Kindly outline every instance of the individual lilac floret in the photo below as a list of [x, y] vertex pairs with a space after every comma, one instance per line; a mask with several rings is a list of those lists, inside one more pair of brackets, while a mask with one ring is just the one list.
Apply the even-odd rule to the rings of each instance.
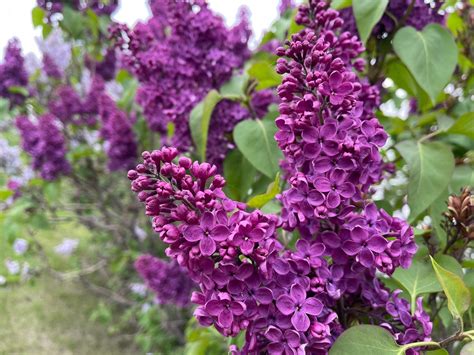
[[10, 107], [21, 105], [25, 100], [25, 96], [22, 94], [14, 91], [22, 88], [26, 88], [28, 84], [28, 75], [26, 71], [19, 41], [16, 39], [11, 39], [8, 44], [5, 51], [4, 61], [0, 65], [0, 97], [8, 99], [10, 103]]
[[189, 277], [185, 270], [175, 262], [166, 262], [149, 255], [141, 255], [135, 262], [135, 268], [146, 284], [156, 295], [157, 299], [160, 304], [173, 304], [182, 307], [189, 305], [191, 298], [191, 293], [195, 287], [194, 283]]
[[17, 118], [16, 123], [21, 135], [23, 148], [32, 158], [32, 166], [34, 170], [38, 171], [43, 179], [48, 180], [55, 180], [61, 175], [70, 173], [71, 168], [66, 158], [66, 145], [64, 137], [60, 127], [60, 123], [52, 114], [46, 114], [39, 117], [36, 122], [25, 116], [21, 116]]

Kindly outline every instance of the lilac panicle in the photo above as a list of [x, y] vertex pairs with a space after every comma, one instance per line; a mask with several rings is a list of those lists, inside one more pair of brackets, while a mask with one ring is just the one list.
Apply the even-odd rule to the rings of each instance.
[[108, 168], [112, 171], [131, 168], [135, 163], [137, 155], [137, 144], [135, 135], [133, 129], [132, 120], [129, 119], [126, 114], [117, 107], [115, 102], [107, 95], [103, 94], [99, 100], [99, 113], [102, 123], [101, 134], [106, 143], [106, 151], [108, 158]]
[[115, 26], [112, 31], [112, 36], [118, 39], [118, 44], [122, 49], [125, 63], [141, 82], [137, 94], [137, 101], [143, 108], [148, 125], [153, 130], [166, 134], [168, 122], [173, 122], [176, 128], [172, 143], [182, 151], [189, 149], [191, 142], [188, 120], [192, 108], [205, 97], [211, 89], [217, 88], [230, 79], [234, 69], [241, 67], [250, 54], [247, 44], [250, 34], [248, 22], [245, 15], [234, 28], [226, 28], [223, 19], [212, 12], [205, 1], [199, 0], [176, 1], [166, 0], [155, 0], [150, 2], [154, 16], [145, 24], [138, 24], [132, 31], [123, 26]]
[[13, 39], [8, 42], [5, 52], [4, 61], [0, 65], [0, 96], [9, 100], [11, 108], [12, 107], [20, 105], [24, 102], [25, 98], [22, 94], [10, 91], [15, 87], [21, 87], [25, 88], [28, 84], [28, 75], [24, 65], [24, 59], [22, 55], [19, 41], [17, 39]]
[[195, 286], [185, 270], [175, 262], [166, 262], [149, 255], [141, 255], [135, 262], [135, 268], [150, 289], [155, 293], [160, 304], [173, 304], [182, 307], [189, 305], [191, 298], [191, 294]]
[[56, 118], [49, 113], [39, 117], [36, 123], [33, 120], [25, 116], [18, 117], [16, 121], [16, 125], [20, 132], [22, 140], [22, 147], [32, 158], [32, 166], [34, 170], [38, 171], [43, 179], [48, 180], [55, 180], [61, 175], [70, 173], [71, 168], [66, 158], [66, 145], [63, 133], [60, 128], [60, 124]]

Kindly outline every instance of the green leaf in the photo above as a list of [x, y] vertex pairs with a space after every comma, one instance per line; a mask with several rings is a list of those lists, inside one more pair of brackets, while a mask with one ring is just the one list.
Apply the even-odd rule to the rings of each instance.
[[7, 88], [9, 92], [14, 94], [18, 94], [27, 97], [25, 96], [29, 96], [29, 92], [28, 92], [27, 88], [20, 86], [11, 86]]
[[280, 184], [280, 173], [277, 173], [275, 180], [271, 183], [268, 185], [266, 193], [255, 196], [250, 199], [247, 203], [248, 206], [253, 208], [257, 208], [259, 209], [275, 198], [278, 193], [280, 193], [281, 189]]
[[437, 280], [436, 275], [431, 265], [422, 258], [416, 257], [412, 260], [412, 265], [407, 269], [397, 268], [392, 276], [408, 293], [409, 298], [411, 302], [411, 311], [414, 312], [417, 297], [421, 294], [437, 292], [441, 291], [442, 289]]
[[267, 61], [257, 61], [248, 69], [248, 73], [250, 77], [257, 80], [258, 82], [256, 89], [259, 90], [278, 86], [282, 82], [282, 77], [276, 73], [273, 65]]
[[474, 139], [474, 112], [470, 112], [463, 115], [455, 121], [453, 125], [449, 128], [448, 133], [459, 134], [464, 135], [472, 139]]
[[470, 186], [474, 188], [474, 167], [471, 163], [471, 165], [462, 165], [456, 166], [453, 173], [452, 180], [449, 187], [449, 192], [453, 194], [458, 194], [463, 186], [464, 187]]
[[436, 350], [426, 351], [425, 354], [428, 355], [448, 355], [450, 354], [446, 351], [448, 350], [442, 349], [438, 349]]
[[361, 41], [365, 44], [371, 33], [374, 27], [381, 19], [388, 4], [389, 0], [380, 0], [376, 1], [370, 0], [353, 0], [352, 3], [354, 15], [356, 22], [359, 34]]
[[329, 351], [329, 355], [352, 355], [356, 354], [373, 355], [403, 355], [405, 350], [396, 343], [392, 335], [386, 330], [384, 328], [372, 325], [357, 325], [343, 332], [341, 336], [339, 336]]
[[422, 143], [413, 141], [404, 141], [397, 144], [396, 147], [408, 165], [409, 169], [408, 200], [408, 204], [410, 208], [410, 221], [413, 221], [435, 201], [440, 194], [445, 190], [449, 183], [455, 166], [454, 157], [449, 147], [439, 142]]
[[463, 271], [462, 267], [457, 260], [453, 257], [449, 255], [446, 255], [442, 254], [435, 257], [435, 261], [444, 268], [449, 271], [455, 274], [461, 278], [465, 277]]
[[81, 13], [73, 10], [68, 6], [63, 7], [63, 21], [61, 21], [61, 25], [63, 29], [67, 31], [73, 38], [80, 38], [85, 27], [85, 22], [83, 17]]
[[352, 4], [352, 0], [332, 0], [331, 3], [331, 8], [338, 10], [340, 10], [351, 6]]
[[418, 31], [412, 27], [404, 27], [397, 32], [393, 40], [393, 47], [396, 53], [402, 61], [408, 68], [418, 83], [429, 95], [434, 104], [438, 95], [449, 81], [453, 73], [457, 63], [458, 51], [456, 44], [449, 30], [437, 24], [428, 24], [422, 31]]
[[224, 174], [226, 181], [225, 189], [228, 196], [233, 199], [239, 201], [245, 201], [246, 198], [255, 178], [256, 171], [252, 164], [250, 163], [238, 149], [235, 149], [229, 153], [225, 159], [223, 164]]
[[242, 153], [252, 164], [255, 168], [270, 178], [273, 179], [276, 174], [279, 170], [279, 161], [283, 156], [274, 138], [277, 129], [273, 121], [261, 120], [246, 120], [239, 123], [235, 128], [233, 134], [237, 146]]
[[398, 87], [405, 90], [409, 95], [418, 98], [419, 107], [423, 111], [431, 105], [430, 99], [428, 95], [418, 84], [405, 65], [398, 59], [394, 58], [387, 63], [387, 76], [391, 78]]
[[9, 189], [0, 189], [0, 201], [6, 201], [9, 197], [13, 195], [13, 191]]
[[45, 11], [42, 8], [38, 7], [34, 7], [32, 11], [32, 22], [34, 27], [42, 26], [44, 22], [43, 21], [45, 15]]
[[209, 125], [214, 108], [223, 97], [215, 90], [211, 90], [207, 95], [202, 102], [195, 106], [191, 112], [189, 121], [191, 133], [197, 151], [201, 161], [206, 161], [206, 154], [208, 134]]
[[219, 91], [221, 95], [227, 98], [236, 97], [236, 98], [245, 96], [245, 89], [247, 85], [249, 78], [245, 73], [240, 75], [235, 75], [226, 83], [220, 87]]
[[469, 309], [471, 302], [471, 297], [469, 289], [466, 286], [461, 278], [457, 275], [447, 270], [441, 266], [431, 257], [431, 261], [437, 277], [448, 300], [448, 307], [454, 318], [459, 319], [461, 318], [465, 311]]

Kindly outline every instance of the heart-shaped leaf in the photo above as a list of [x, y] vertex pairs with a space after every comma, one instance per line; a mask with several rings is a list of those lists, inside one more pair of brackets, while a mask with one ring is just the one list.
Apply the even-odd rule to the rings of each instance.
[[226, 182], [225, 191], [230, 198], [240, 201], [245, 201], [255, 177], [256, 171], [252, 164], [248, 161], [238, 149], [235, 149], [229, 153], [225, 159], [223, 165]]
[[410, 221], [413, 221], [435, 201], [447, 187], [450, 181], [455, 165], [454, 157], [449, 147], [444, 144], [438, 142], [424, 143], [416, 142], [411, 140], [398, 143], [396, 147], [408, 165], [409, 169], [408, 202], [410, 209]]
[[468, 310], [471, 304], [471, 296], [470, 291], [459, 276], [447, 270], [440, 265], [431, 257], [431, 261], [437, 277], [448, 300], [448, 308], [453, 316], [453, 317], [457, 319], [461, 318], [465, 311]]
[[246, 120], [239, 123], [234, 129], [233, 136], [238, 148], [242, 153], [252, 164], [255, 168], [270, 178], [273, 179], [279, 170], [279, 161], [282, 157], [282, 154], [278, 147], [274, 137], [277, 129], [273, 121], [265, 120]]
[[434, 104], [438, 95], [449, 81], [453, 73], [457, 63], [458, 51], [456, 44], [449, 30], [437, 24], [429, 24], [421, 32], [412, 27], [404, 27], [397, 32], [393, 40], [393, 47], [396, 53], [402, 61], [408, 68], [418, 83], [429, 95]]
[[388, 331], [381, 327], [370, 325], [359, 325], [350, 328], [342, 333], [337, 339], [329, 351], [329, 355], [351, 355], [355, 354], [374, 355], [401, 355], [405, 353], [405, 349], [397, 344], [396, 343], [393, 337]]
[[356, 21], [356, 23], [361, 41], [365, 44], [371, 33], [373, 28], [381, 19], [388, 4], [389, 0], [380, 0], [376, 1], [370, 0], [352, 0], [353, 10]]

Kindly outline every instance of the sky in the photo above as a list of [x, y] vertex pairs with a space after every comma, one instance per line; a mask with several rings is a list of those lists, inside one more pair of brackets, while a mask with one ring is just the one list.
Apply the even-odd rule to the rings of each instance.
[[[34, 30], [31, 20], [31, 10], [36, 4], [36, 0], [18, 0], [12, 1], [4, 0], [0, 0], [0, 53], [2, 58], [4, 49], [9, 39], [16, 36], [21, 41], [24, 54], [31, 52], [35, 53], [39, 53], [34, 37], [40, 36], [39, 30]], [[251, 13], [251, 21], [255, 38], [260, 38], [263, 32], [277, 16], [277, 11], [279, 0], [208, 0], [210, 7], [225, 18], [227, 24], [230, 25], [234, 24], [239, 7], [243, 5], [247, 6]], [[113, 16], [115, 20], [132, 25], [139, 20], [143, 20], [149, 17], [149, 13], [146, 0], [120, 0], [121, 6]]]

